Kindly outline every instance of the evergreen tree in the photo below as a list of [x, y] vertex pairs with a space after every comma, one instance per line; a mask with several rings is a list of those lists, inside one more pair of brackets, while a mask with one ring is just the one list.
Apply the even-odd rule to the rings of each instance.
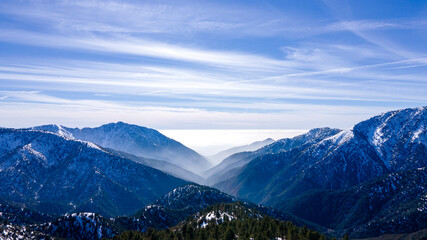
[[235, 234], [231, 228], [228, 228], [225, 234], [225, 238], [223, 239], [228, 240], [232, 240], [236, 239]]
[[199, 235], [198, 239], [201, 240], [208, 240], [208, 237], [205, 229], [201, 229]]

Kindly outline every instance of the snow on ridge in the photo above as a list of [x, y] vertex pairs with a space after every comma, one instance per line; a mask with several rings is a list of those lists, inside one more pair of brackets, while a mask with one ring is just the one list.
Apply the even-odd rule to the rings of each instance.
[[370, 129], [369, 135], [368, 135], [370, 143], [375, 147], [378, 153], [382, 156], [382, 152], [381, 154], [377, 146], [383, 145], [381, 144], [386, 140], [384, 139], [383, 138], [383, 134], [384, 135], [382, 131], [384, 127], [388, 124], [389, 120], [398, 114], [398, 113], [402, 111], [397, 111], [393, 112], [384, 120], [383, 120], [381, 124], [373, 129]]
[[57, 124], [54, 126], [56, 126], [58, 130], [57, 129], [57, 134], [58, 134], [64, 137], [72, 139], [76, 139], [75, 138], [72, 133], [71, 133], [63, 128], [63, 126]]
[[427, 108], [427, 106], [422, 106], [424, 107], [420, 107], [414, 108], [417, 110], [415, 114], [416, 115], [417, 115], [426, 110]]
[[338, 146], [343, 144], [346, 142], [350, 141], [354, 136], [353, 130], [351, 129], [347, 130], [343, 130], [336, 134], [330, 137], [326, 138], [319, 143], [319, 144], [323, 142], [330, 141], [331, 141], [336, 145]]
[[26, 145], [23, 148], [23, 150], [27, 151], [31, 154], [38, 158], [42, 159], [47, 162], [47, 158], [41, 153], [32, 148], [32, 144], [30, 143]]
[[89, 212], [81, 212], [77, 213], [68, 213], [64, 214], [64, 217], [81, 217], [90, 218], [95, 216], [96, 214], [97, 213]]
[[58, 136], [60, 136], [68, 140], [76, 140], [76, 139], [69, 131], [65, 130], [63, 126], [56, 124], [51, 124], [53, 125], [49, 125], [37, 126], [26, 129], [20, 129], [23, 130], [36, 131], [54, 134]]
[[67, 141], [74, 141], [79, 142], [84, 144], [88, 147], [102, 151], [106, 153], [109, 153], [107, 152], [101, 148], [96, 144], [88, 141], [84, 141], [76, 138], [69, 132], [62, 128], [63, 127], [59, 125], [55, 125], [58, 129], [58, 131], [57, 132], [53, 132], [48, 130], [32, 128], [30, 129], [24, 129], [24, 130], [37, 132], [41, 132], [55, 135], [60, 137], [66, 140]]
[[86, 144], [88, 147], [103, 151], [104, 152], [106, 152], [102, 149], [97, 145], [91, 142], [84, 141], [78, 140]]
[[199, 222], [203, 220], [200, 227], [202, 228], [206, 228], [208, 226], [209, 222], [214, 220], [217, 221], [224, 222], [226, 216], [229, 219], [227, 220], [232, 220], [236, 218], [233, 214], [233, 213], [230, 214], [226, 212], [222, 212], [221, 210], [218, 211], [219, 217], [217, 217], [215, 211], [212, 211], [200, 217], [197, 222]]

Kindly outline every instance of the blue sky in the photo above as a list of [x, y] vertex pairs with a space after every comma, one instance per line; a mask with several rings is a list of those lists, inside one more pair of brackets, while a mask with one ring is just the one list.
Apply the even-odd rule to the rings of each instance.
[[306, 129], [325, 126], [347, 128], [364, 119], [388, 110], [427, 105], [427, 1], [386, 0], [382, 1], [341, 0], [327, 1], [128, 1], [46, 1], [2, 0], [0, 6], [0, 127], [23, 127], [51, 123], [73, 126], [97, 126], [108, 122], [123, 121], [160, 129]]

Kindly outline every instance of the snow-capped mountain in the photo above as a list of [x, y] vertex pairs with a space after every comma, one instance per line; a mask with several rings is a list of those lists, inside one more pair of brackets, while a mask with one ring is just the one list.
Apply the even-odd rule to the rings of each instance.
[[252, 160], [240, 171], [238, 175], [227, 181], [214, 185], [225, 191], [254, 201], [272, 205], [283, 200], [314, 189], [339, 189], [354, 186], [382, 175], [398, 171], [420, 168], [427, 165], [426, 131], [425, 127], [426, 123], [427, 107], [423, 107], [389, 112], [362, 122], [356, 125], [350, 130], [343, 130], [318, 142], [309, 142], [279, 153], [262, 155]]
[[[341, 195], [334, 200], [327, 198], [329, 191], [338, 191], [362, 184], [382, 176], [392, 176], [403, 171], [414, 171], [415, 176], [422, 177], [426, 175], [416, 169], [427, 166], [426, 128], [427, 118], [427, 107], [422, 107], [388, 112], [359, 123], [349, 130], [344, 130], [318, 141], [304, 143], [276, 153], [261, 155], [252, 160], [240, 170], [237, 176], [216, 185], [218, 188], [245, 198], [291, 212], [302, 218], [313, 221], [316, 219], [308, 217], [318, 214], [323, 214], [319, 223], [324, 221], [325, 227], [338, 228], [343, 227], [347, 221], [354, 224], [354, 231], [362, 231], [362, 225], [368, 222], [371, 226], [382, 218], [381, 222], [393, 215], [384, 215], [378, 210], [366, 219], [361, 220], [360, 215], [366, 213], [361, 209], [346, 209], [342, 211], [348, 219], [343, 219], [334, 215], [337, 205], [344, 204], [353, 205], [343, 200]], [[393, 205], [384, 212], [391, 212], [397, 216], [397, 211], [404, 211], [401, 207], [409, 201], [398, 192], [389, 197], [384, 191], [380, 196], [393, 199]], [[331, 209], [326, 212], [317, 212], [307, 206], [308, 202], [300, 200], [308, 194], [318, 194], [310, 204], [321, 204], [322, 209]], [[418, 198], [425, 196], [425, 186], [420, 182], [421, 189], [415, 197], [420, 205], [423, 200]], [[420, 221], [417, 217], [413, 218], [406, 217], [401, 219], [393, 218], [397, 221], [407, 221], [413, 225]], [[416, 186], [409, 185], [399, 185], [405, 188], [404, 192], [419, 190]], [[329, 218], [343, 225], [327, 225]], [[298, 205], [300, 210], [292, 208], [291, 201], [305, 205]], [[354, 212], [355, 219], [349, 216], [348, 212]], [[314, 191], [324, 191], [321, 193], [311, 193]], [[414, 210], [413, 214], [423, 214]], [[383, 232], [393, 232], [390, 228]], [[396, 183], [387, 187], [393, 186], [398, 187]], [[335, 201], [343, 201], [339, 203], [334, 204]], [[378, 198], [373, 202], [380, 202]]]
[[223, 160], [232, 155], [236, 153], [243, 152], [254, 151], [274, 142], [274, 140], [270, 138], [267, 138], [266, 140], [254, 142], [250, 144], [242, 146], [235, 147], [228, 149], [227, 149], [216, 154], [208, 157], [211, 161], [215, 163], [219, 163]]
[[218, 165], [210, 169], [205, 172], [204, 176], [207, 176], [205, 183], [209, 185], [214, 185], [236, 176], [242, 168], [252, 160], [259, 156], [266, 154], [270, 154], [284, 152], [304, 144], [312, 144], [320, 141], [328, 137], [332, 136], [341, 131], [342, 130], [337, 129], [325, 128], [317, 128], [313, 129], [306, 133], [293, 138], [289, 138], [281, 139], [263, 147], [255, 151], [249, 152], [242, 152], [236, 153], [225, 159]]
[[359, 138], [366, 140], [373, 149], [384, 164], [386, 168], [392, 171], [405, 170], [413, 169], [419, 167], [425, 167], [427, 162], [427, 107], [419, 107], [421, 108], [407, 109], [389, 112], [362, 122], [356, 125], [353, 129], [353, 133]]
[[164, 173], [131, 160], [112, 155], [100, 147], [92, 143], [74, 139], [67, 136], [52, 133], [47, 131], [31, 130], [0, 129], [0, 198], [8, 202], [21, 203], [45, 213], [60, 213], [84, 211], [96, 212], [106, 216], [112, 216], [132, 213], [176, 187], [185, 184], [185, 181]]
[[78, 139], [94, 143], [105, 148], [109, 148], [147, 158], [152, 159], [164, 160], [196, 173], [199, 173], [204, 170], [208, 169], [211, 165], [204, 157], [176, 141], [165, 136], [156, 130], [148, 128], [120, 122], [103, 125], [95, 128], [72, 128], [56, 125], [47, 125], [35, 127], [31, 129], [54, 132], [66, 137]]

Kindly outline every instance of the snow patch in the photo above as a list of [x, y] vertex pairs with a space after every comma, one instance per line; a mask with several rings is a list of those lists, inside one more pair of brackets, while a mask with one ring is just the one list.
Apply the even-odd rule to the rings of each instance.
[[344, 130], [334, 135], [323, 140], [322, 142], [325, 141], [332, 141], [335, 145], [339, 145], [338, 146], [343, 144], [346, 142], [350, 141], [354, 136], [353, 131], [351, 130]]
[[47, 158], [41, 153], [33, 149], [31, 143], [30, 143], [26, 145], [22, 148], [27, 151], [32, 155], [33, 155], [38, 158], [40, 159], [44, 159], [42, 160], [47, 161]]
[[56, 133], [61, 136], [69, 139], [75, 139], [73, 135], [62, 127], [61, 125], [56, 124], [57, 130], [57, 132]]
[[414, 142], [418, 140], [419, 142], [420, 138], [420, 134], [424, 131], [425, 131], [425, 127], [424, 125], [422, 126], [414, 132], [414, 133], [411, 139], [411, 142]]
[[226, 217], [229, 221], [235, 219], [235, 218], [233, 215], [226, 212], [218, 211], [219, 218], [217, 215], [213, 210], [205, 215], [200, 217], [198, 220], [198, 222], [203, 221], [200, 226], [202, 228], [206, 228], [210, 222], [216, 220], [214, 221], [223, 223]]

